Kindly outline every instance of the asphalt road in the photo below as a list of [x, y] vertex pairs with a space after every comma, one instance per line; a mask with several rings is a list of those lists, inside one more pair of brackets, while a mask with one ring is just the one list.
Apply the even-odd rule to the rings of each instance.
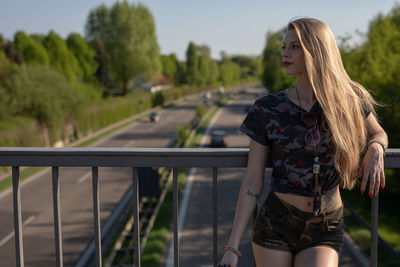
[[[25, 266], [32, 267], [55, 266], [55, 255], [51, 177], [51, 169], [49, 168], [22, 183], [21, 189], [23, 232], [23, 238], [25, 262]], [[93, 237], [92, 181], [91, 176], [91, 168], [66, 168], [60, 168], [60, 200], [61, 210], [64, 266], [72, 266], [86, 247]], [[157, 124], [143, 121], [133, 124], [92, 145], [98, 147], [166, 147], [175, 134], [175, 130], [178, 125], [187, 125], [195, 116], [195, 109], [202, 100], [198, 99], [188, 103], [168, 108], [160, 112], [160, 120]], [[102, 223], [106, 220], [131, 184], [131, 168], [99, 168], [101, 219]], [[0, 196], [0, 267], [6, 267], [16, 266], [15, 255], [12, 194], [3, 192]]]
[[[212, 221], [212, 170], [205, 168], [196, 168], [195, 174], [187, 179], [193, 180], [188, 205], [186, 211], [183, 215], [185, 219], [180, 234], [180, 266], [203, 267], [213, 267], [213, 247], [212, 242], [213, 238]], [[244, 176], [245, 168], [219, 168], [218, 174], [218, 260], [222, 258], [223, 249], [226, 245], [228, 241], [233, 221], [237, 198], [241, 182]], [[226, 106], [219, 110], [215, 118], [210, 125], [211, 130], [224, 130], [227, 134], [226, 140], [228, 147], [248, 147], [250, 139], [239, 131], [239, 127], [245, 117], [244, 108], [245, 104], [252, 104], [259, 95], [265, 94], [265, 90], [259, 88], [251, 90], [250, 93], [241, 95], [234, 99]], [[253, 265], [251, 242], [251, 234], [252, 220], [250, 220], [244, 233], [239, 250], [244, 255], [239, 258], [238, 267], [249, 267]], [[350, 255], [348, 250], [345, 247], [340, 257], [340, 267], [358, 266]], [[259, 202], [259, 205], [263, 202], [269, 190], [268, 184], [270, 177], [270, 171], [266, 170], [265, 180], [263, 194]], [[164, 262], [166, 267], [172, 267], [173, 259], [173, 255], [170, 246], [170, 251], [166, 251]], [[208, 136], [205, 140], [205, 144], [209, 143]], [[180, 207], [181, 214], [184, 208]]]

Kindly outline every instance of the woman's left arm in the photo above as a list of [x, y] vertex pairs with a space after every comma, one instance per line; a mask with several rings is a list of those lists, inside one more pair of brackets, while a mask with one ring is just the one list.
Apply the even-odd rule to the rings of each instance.
[[371, 198], [373, 194], [378, 195], [380, 186], [383, 190], [385, 186], [384, 161], [384, 145], [386, 149], [388, 145], [388, 139], [387, 135], [384, 130], [377, 121], [374, 115], [371, 112], [365, 121], [365, 123], [369, 139], [376, 141], [371, 142], [366, 153], [364, 157], [359, 171], [356, 178], [362, 176], [361, 191], [361, 195], [365, 191], [368, 180], [368, 176], [370, 178], [369, 191], [369, 195]]

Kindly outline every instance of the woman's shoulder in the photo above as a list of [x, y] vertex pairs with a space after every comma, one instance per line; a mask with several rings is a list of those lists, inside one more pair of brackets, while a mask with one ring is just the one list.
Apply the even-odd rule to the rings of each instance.
[[287, 90], [281, 90], [283, 91], [279, 91], [267, 94], [256, 99], [255, 104], [266, 108], [267, 107], [272, 107], [281, 104], [284, 96], [285, 96], [285, 91]]

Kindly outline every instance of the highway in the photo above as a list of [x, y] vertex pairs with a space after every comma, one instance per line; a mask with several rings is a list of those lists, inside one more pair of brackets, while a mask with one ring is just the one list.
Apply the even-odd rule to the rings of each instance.
[[[55, 252], [54, 237], [52, 191], [51, 169], [47, 168], [22, 183], [21, 191], [24, 246], [25, 266], [32, 267], [55, 266]], [[60, 200], [62, 225], [63, 255], [64, 266], [72, 266], [79, 257], [93, 237], [92, 181], [91, 174], [91, 168], [65, 168], [60, 168]], [[175, 130], [178, 125], [187, 125], [195, 116], [195, 108], [201, 103], [202, 99], [196, 99], [184, 104], [176, 105], [160, 111], [160, 121], [156, 123], [150, 123], [145, 120], [137, 122], [116, 132], [92, 145], [96, 147], [166, 147], [175, 134]], [[99, 168], [101, 219], [102, 223], [107, 219], [129, 187], [132, 183], [131, 168]], [[12, 193], [9, 191], [0, 193], [0, 267], [7, 267], [16, 266], [14, 238], [13, 232], [14, 228], [13, 215]]]

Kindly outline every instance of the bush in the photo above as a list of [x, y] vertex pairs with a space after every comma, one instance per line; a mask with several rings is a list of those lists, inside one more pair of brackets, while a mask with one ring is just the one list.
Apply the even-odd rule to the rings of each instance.
[[177, 126], [176, 129], [176, 144], [177, 142], [178, 146], [182, 146], [186, 141], [189, 137], [190, 133], [190, 129], [189, 131], [188, 127], [181, 126]]
[[124, 119], [148, 109], [151, 108], [151, 93], [140, 90], [136, 90], [122, 97], [112, 97], [98, 100], [86, 105], [81, 110], [79, 116], [76, 116], [75, 120], [76, 128], [79, 137], [81, 137]]
[[58, 72], [50, 68], [42, 66], [23, 66], [6, 82], [6, 88], [10, 96], [12, 96], [10, 104], [11, 109], [15, 111], [15, 115], [33, 117], [40, 123], [47, 126], [55, 126], [63, 121], [64, 116], [69, 113], [74, 113], [77, 109], [79, 103], [79, 99], [76, 92], [68, 81]]
[[198, 107], [197, 105], [196, 112], [196, 116], [199, 120], [205, 115], [206, 111], [206, 109], [204, 105], [199, 105]]
[[0, 121], [0, 147], [12, 147], [35, 146], [43, 146], [44, 144], [42, 137], [41, 139], [42, 130], [40, 126], [35, 119], [31, 118], [23, 117], [11, 117], [7, 120]]
[[157, 106], [161, 106], [164, 105], [165, 100], [165, 96], [164, 96], [163, 92], [159, 91], [160, 92], [156, 92], [152, 97], [152, 105], [153, 107]]

